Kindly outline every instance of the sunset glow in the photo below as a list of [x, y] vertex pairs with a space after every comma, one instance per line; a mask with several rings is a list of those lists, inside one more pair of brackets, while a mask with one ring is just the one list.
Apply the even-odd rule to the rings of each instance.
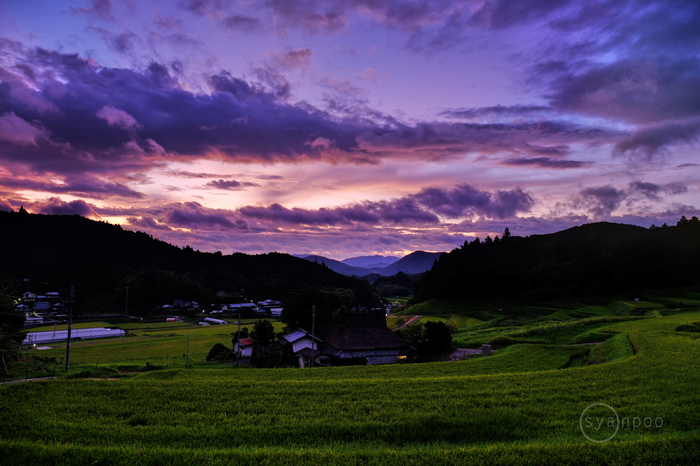
[[401, 255], [416, 250], [447, 251], [477, 236], [501, 234], [507, 226], [514, 235], [548, 233], [589, 222], [606, 221], [643, 225], [675, 223], [681, 215], [698, 215], [700, 180], [698, 141], [700, 134], [700, 6], [699, 2], [510, 1], [320, 0], [243, 2], [233, 0], [129, 1], [111, 0], [0, 2], [0, 211], [24, 208], [33, 213], [77, 214], [146, 232], [169, 243], [207, 251], [262, 253], [318, 254], [337, 259], [368, 254]]

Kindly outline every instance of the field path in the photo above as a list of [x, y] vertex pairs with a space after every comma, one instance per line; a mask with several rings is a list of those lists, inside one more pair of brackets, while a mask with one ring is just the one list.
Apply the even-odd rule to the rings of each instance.
[[39, 378], [20, 379], [3, 382], [0, 382], [0, 385], [10, 384], [14, 383], [34, 381], [49, 380], [54, 379], [54, 377], [41, 377]]
[[449, 359], [451, 361], [458, 361], [470, 356], [483, 353], [481, 349], [457, 348], [456, 348], [454, 352], [450, 354]]
[[394, 330], [399, 330], [404, 328], [412, 324], [423, 317], [424, 316], [419, 315], [415, 315], [417, 316], [414, 316], [404, 324]]

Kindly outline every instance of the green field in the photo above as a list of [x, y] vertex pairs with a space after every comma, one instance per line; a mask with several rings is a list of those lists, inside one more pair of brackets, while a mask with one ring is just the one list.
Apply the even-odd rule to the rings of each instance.
[[[576, 322], [535, 323], [499, 329], [502, 337], [545, 340], [546, 344], [514, 344], [498, 350], [492, 357], [474, 357], [460, 362], [321, 368], [310, 370], [288, 369], [254, 369], [227, 367], [159, 370], [116, 380], [50, 380], [0, 386], [4, 409], [0, 411], [0, 453], [4, 464], [509, 464], [696, 464], [700, 458], [700, 374], [697, 361], [700, 356], [700, 333], [675, 331], [680, 326], [700, 321], [700, 311], [646, 318], [601, 316]], [[175, 337], [133, 337], [133, 347], [156, 342], [181, 354], [183, 335], [190, 334], [190, 351], [203, 356], [206, 346], [218, 337], [230, 342], [229, 327], [182, 328], [165, 326]], [[583, 435], [580, 423], [583, 411], [593, 403], [604, 403], [614, 408], [624, 423], [612, 440], [604, 443], [591, 443]], [[557, 341], [567, 343], [591, 332], [609, 337], [597, 347], [550, 345]], [[101, 354], [138, 351], [110, 346], [119, 342], [107, 342]], [[655, 424], [634, 426], [634, 418], [654, 420]], [[478, 331], [492, 331], [491, 322], [476, 325]], [[156, 349], [141, 347], [142, 354]]]
[[[189, 364], [202, 363], [213, 346], [218, 342], [232, 348], [232, 334], [237, 332], [238, 326], [233, 324], [201, 326], [180, 322], [110, 324], [105, 322], [75, 324], [73, 328], [106, 327], [118, 327], [130, 332], [131, 336], [108, 339], [75, 341], [71, 347], [71, 361], [73, 366], [87, 364], [142, 364], [149, 363], [154, 365], [185, 366], [189, 347]], [[45, 357], [65, 358], [65, 343], [51, 345], [51, 350], [35, 351], [35, 354]], [[246, 328], [252, 330], [255, 319], [243, 319], [241, 329]], [[281, 332], [285, 326], [281, 322], [271, 321], [276, 332]], [[53, 325], [42, 328], [32, 329], [32, 331], [53, 331]], [[66, 325], [56, 327], [58, 330], [65, 329]]]

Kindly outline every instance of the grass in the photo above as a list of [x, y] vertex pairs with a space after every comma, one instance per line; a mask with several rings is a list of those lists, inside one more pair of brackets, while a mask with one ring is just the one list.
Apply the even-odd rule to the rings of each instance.
[[474, 317], [455, 315], [449, 320], [449, 324], [460, 330], [467, 329], [476, 325], [482, 324], [484, 321]]
[[[0, 386], [0, 396], [8, 409], [0, 410], [0, 453], [4, 464], [228, 464], [232, 463], [293, 464], [697, 464], [700, 453], [700, 403], [700, 371], [695, 370], [700, 352], [700, 333], [675, 331], [679, 327], [700, 321], [700, 311], [645, 318], [602, 316], [577, 321], [545, 323], [532, 319], [504, 327], [501, 319], [476, 325], [475, 338], [493, 335], [548, 340], [548, 344], [515, 344], [499, 350], [495, 355], [452, 362], [366, 367], [334, 367], [309, 370], [216, 368], [158, 370], [116, 380], [59, 380]], [[605, 403], [615, 408], [621, 418], [662, 419], [662, 427], [621, 428], [613, 440], [599, 445], [584, 439], [579, 422], [583, 412], [591, 403]], [[593, 332], [610, 336], [598, 347], [559, 345]], [[217, 335], [208, 326], [201, 339]], [[169, 336], [150, 340], [168, 342]]]
[[[171, 366], [186, 366], [189, 345], [189, 363], [204, 360], [213, 346], [218, 342], [232, 348], [232, 334], [237, 332], [238, 326], [233, 324], [223, 325], [197, 326], [180, 322], [144, 323], [135, 323], [119, 324], [118, 327], [131, 332], [132, 336], [117, 338], [76, 341], [71, 345], [71, 361], [73, 365], [96, 364], [145, 364], [146, 362]], [[42, 357], [63, 360], [66, 352], [65, 343], [51, 345], [52, 349], [34, 352]], [[255, 319], [242, 320], [241, 329], [246, 328], [252, 330]], [[281, 332], [285, 325], [280, 322], [272, 321], [275, 332]], [[85, 328], [100, 326], [104, 322], [80, 324]]]

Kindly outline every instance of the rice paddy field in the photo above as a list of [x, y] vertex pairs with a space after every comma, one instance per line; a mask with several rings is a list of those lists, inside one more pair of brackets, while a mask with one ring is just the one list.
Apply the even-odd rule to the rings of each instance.
[[[106, 327], [118, 327], [131, 333], [129, 337], [74, 342], [71, 347], [71, 362], [73, 366], [104, 364], [108, 365], [139, 364], [148, 363], [152, 365], [185, 366], [188, 360], [190, 365], [202, 363], [213, 346], [218, 342], [232, 348], [232, 339], [238, 328], [235, 318], [227, 325], [217, 325], [199, 326], [181, 322], [167, 322], [143, 324], [139, 323], [127, 323], [111, 324], [107, 322], [96, 322], [75, 324], [73, 328]], [[36, 351], [43, 357], [65, 358], [65, 344], [51, 345], [51, 350]], [[252, 330], [255, 319], [243, 319], [241, 329]], [[285, 325], [277, 321], [271, 321], [276, 333], [282, 331]], [[32, 331], [50, 331], [54, 329], [53, 325], [32, 329]], [[65, 330], [67, 325], [57, 325], [56, 330]]]
[[[464, 321], [454, 334], [466, 342], [500, 338], [506, 343], [493, 355], [452, 362], [301, 369], [254, 369], [225, 366], [173, 367], [108, 380], [59, 379], [0, 385], [0, 454], [3, 464], [421, 464], [699, 464], [700, 452], [700, 312], [692, 310], [664, 315], [650, 308], [645, 315], [592, 309], [589, 316], [567, 321], [531, 319], [522, 325], [495, 320]], [[132, 337], [134, 345], [151, 340], [171, 344], [180, 352], [183, 335], [190, 334], [190, 351], [218, 341], [230, 345], [229, 328], [166, 326]], [[99, 355], [132, 351], [115, 346], [120, 342], [103, 342]], [[593, 339], [594, 345], [573, 344]]]

